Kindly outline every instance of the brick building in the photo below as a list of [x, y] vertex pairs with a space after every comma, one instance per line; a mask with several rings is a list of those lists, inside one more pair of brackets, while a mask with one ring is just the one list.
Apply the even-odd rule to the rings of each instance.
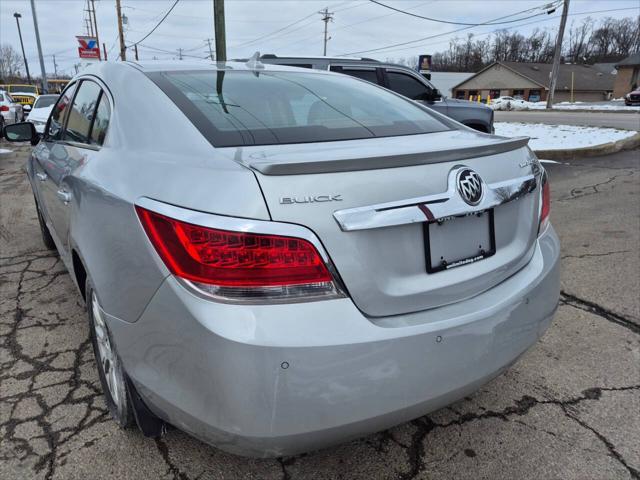
[[[466, 99], [480, 95], [483, 100], [490, 95], [492, 99], [502, 96], [509, 96], [520, 97], [529, 101], [546, 101], [549, 89], [549, 82], [552, 65], [541, 63], [495, 62], [461, 83], [452, 88], [452, 93], [455, 98]], [[572, 82], [573, 80], [573, 101], [601, 101], [611, 99], [616, 75], [597, 66], [576, 64], [561, 64], [554, 97], [555, 102], [571, 101]]]
[[636, 53], [626, 58], [615, 65], [617, 73], [614, 85], [614, 90], [613, 94], [614, 98], [620, 98], [634, 89], [638, 88], [640, 85], [640, 53]]

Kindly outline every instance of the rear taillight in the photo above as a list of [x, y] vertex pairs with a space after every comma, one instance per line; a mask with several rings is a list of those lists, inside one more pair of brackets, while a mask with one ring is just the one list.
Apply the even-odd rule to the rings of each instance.
[[151, 242], [171, 273], [193, 286], [202, 292], [222, 300], [257, 302], [275, 300], [286, 301], [339, 296], [340, 292], [327, 265], [314, 245], [306, 239], [267, 234], [223, 230], [191, 224], [168, 217], [137, 206], [136, 211]]
[[9, 111], [10, 110], [9, 106], [3, 105], [1, 106], [0, 107], [0, 111], [5, 112], [5, 111]]
[[550, 186], [547, 174], [545, 172], [542, 177], [542, 187], [541, 202], [540, 213], [539, 228], [539, 232], [543, 232], [547, 225], [549, 221], [550, 207]]

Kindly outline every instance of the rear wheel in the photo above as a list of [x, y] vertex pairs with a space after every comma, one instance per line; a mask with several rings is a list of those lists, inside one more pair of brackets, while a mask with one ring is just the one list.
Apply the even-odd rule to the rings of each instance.
[[96, 294], [88, 279], [85, 290], [86, 296], [91, 338], [99, 376], [107, 406], [111, 415], [122, 428], [128, 428], [134, 425], [134, 417], [130, 394], [126, 380], [126, 375], [118, 355], [106, 322], [98, 302]]
[[40, 209], [38, 202], [35, 200], [38, 220], [41, 232], [42, 239], [44, 244], [48, 249], [53, 250], [56, 248], [54, 241], [50, 233]]

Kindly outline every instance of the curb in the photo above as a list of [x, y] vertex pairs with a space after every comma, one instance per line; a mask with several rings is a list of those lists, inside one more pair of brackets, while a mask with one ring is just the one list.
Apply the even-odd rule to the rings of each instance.
[[590, 147], [586, 147], [574, 149], [544, 150], [538, 150], [534, 151], [537, 157], [542, 159], [557, 160], [572, 160], [581, 157], [592, 157], [606, 155], [619, 152], [625, 150], [631, 150], [640, 147], [640, 132], [637, 132], [635, 135], [615, 142], [611, 142]]

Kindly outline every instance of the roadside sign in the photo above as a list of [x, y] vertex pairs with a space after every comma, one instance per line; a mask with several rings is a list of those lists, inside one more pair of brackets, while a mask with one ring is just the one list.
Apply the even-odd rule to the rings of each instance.
[[76, 36], [78, 41], [79, 45], [78, 49], [79, 57], [85, 59], [100, 59], [100, 51], [96, 37], [84, 36]]
[[418, 69], [421, 74], [428, 73], [432, 72], [431, 71], [432, 59], [432, 55], [420, 55], [418, 59]]

